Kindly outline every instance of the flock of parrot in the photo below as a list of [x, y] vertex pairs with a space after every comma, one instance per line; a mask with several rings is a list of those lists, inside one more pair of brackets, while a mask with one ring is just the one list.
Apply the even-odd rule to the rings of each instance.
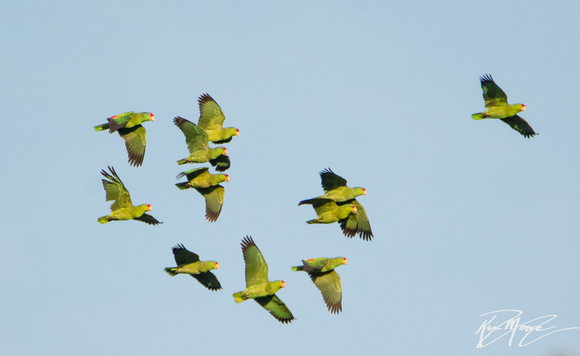
[[[230, 142], [234, 136], [240, 136], [240, 129], [232, 127], [223, 127], [225, 116], [216, 101], [208, 94], [202, 94], [198, 100], [200, 115], [197, 125], [177, 115], [173, 122], [184, 134], [189, 153], [188, 157], [177, 161], [178, 165], [208, 163], [218, 172], [225, 172], [230, 166], [227, 148], [223, 146], [210, 147], [210, 143], [220, 145]], [[346, 180], [327, 168], [320, 172], [321, 184], [325, 194], [313, 198], [300, 201], [298, 205], [312, 205], [317, 217], [305, 223], [310, 224], [327, 224], [338, 223], [344, 235], [351, 238], [357, 235], [364, 241], [369, 241], [374, 237], [365, 209], [356, 198], [368, 193], [363, 187], [349, 187]], [[281, 323], [288, 323], [295, 319], [290, 310], [276, 293], [287, 284], [282, 280], [270, 281], [268, 275], [268, 264], [251, 236], [247, 236], [240, 242], [245, 265], [246, 289], [232, 294], [237, 304], [252, 298]], [[329, 311], [335, 315], [342, 311], [342, 294], [341, 279], [335, 269], [348, 262], [345, 257], [327, 258], [302, 259], [302, 265], [290, 267], [292, 271], [305, 271], [320, 292]], [[117, 220], [137, 220], [152, 225], [162, 224], [149, 213], [152, 209], [150, 204], [133, 205], [128, 191], [113, 167], [108, 167], [109, 172], [102, 170], [102, 182], [106, 195], [106, 201], [112, 201], [110, 214], [97, 219], [102, 224]], [[486, 111], [472, 115], [474, 121], [489, 118], [502, 120], [527, 139], [537, 134], [526, 121], [516, 114], [526, 109], [524, 104], [508, 104], [507, 96], [487, 73], [480, 77]], [[125, 141], [129, 164], [135, 167], [142, 166], [146, 145], [146, 132], [143, 123], [154, 120], [154, 114], [146, 112], [141, 113], [128, 112], [108, 118], [108, 123], [95, 126], [96, 131], [118, 132]], [[185, 182], [175, 183], [179, 190], [194, 188], [205, 198], [205, 217], [210, 223], [217, 221], [224, 203], [225, 190], [221, 183], [230, 181], [229, 175], [221, 173], [211, 174], [208, 167], [199, 167], [179, 173], [177, 179], [186, 178]], [[186, 249], [182, 243], [172, 248], [177, 267], [164, 268], [168, 275], [189, 274], [210, 291], [222, 290], [222, 286], [212, 271], [220, 267], [217, 261], [201, 261], [197, 254]]]

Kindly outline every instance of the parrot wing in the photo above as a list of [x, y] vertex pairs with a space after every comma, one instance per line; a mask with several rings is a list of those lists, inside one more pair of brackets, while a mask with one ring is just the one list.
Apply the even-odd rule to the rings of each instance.
[[255, 298], [255, 301], [259, 304], [265, 309], [275, 318], [282, 323], [288, 323], [295, 319], [287, 306], [274, 294], [270, 296], [262, 297]]
[[146, 131], [144, 127], [140, 125], [133, 127], [128, 129], [122, 128], [118, 130], [119, 134], [125, 141], [126, 149], [128, 153], [129, 159], [130, 164], [136, 167], [141, 166], [144, 158], [146, 145]]
[[113, 167], [108, 166], [110, 174], [104, 170], [101, 171], [101, 173], [106, 179], [102, 179], [102, 183], [104, 188], [106, 192], [106, 201], [114, 201], [111, 205], [111, 211], [113, 211], [122, 208], [134, 207], [131, 201], [130, 195], [128, 191], [116, 173]]

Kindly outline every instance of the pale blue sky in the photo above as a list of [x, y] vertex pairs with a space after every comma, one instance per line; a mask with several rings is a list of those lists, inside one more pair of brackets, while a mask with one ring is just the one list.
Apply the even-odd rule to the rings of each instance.
[[[580, 172], [577, 107], [580, 75], [579, 2], [501, 1], [241, 2], [159, 1], [18, 1], [1, 5], [0, 113], [5, 122], [0, 138], [3, 165], [0, 240], [0, 352], [7, 355], [188, 355], [275, 354], [506, 355], [580, 355], [580, 329], [557, 333], [522, 348], [504, 338], [482, 349], [476, 349], [481, 314], [501, 309], [522, 309], [522, 322], [555, 313], [558, 328], [579, 326]], [[232, 162], [223, 211], [216, 224], [205, 221], [203, 199], [194, 191], [178, 191], [175, 176], [186, 168], [174, 162], [188, 155], [183, 135], [171, 122], [176, 114], [197, 122], [197, 96], [208, 91], [225, 111], [228, 125], [239, 127], [242, 134], [227, 145]], [[371, 242], [345, 238], [337, 225], [307, 226], [315, 211], [297, 202], [321, 194], [318, 172], [327, 166], [348, 180], [349, 185], [367, 187], [368, 195], [359, 199], [366, 209], [376, 238]], [[236, 305], [231, 294], [244, 288], [244, 265], [239, 241], [251, 234], [270, 265], [270, 279], [284, 279], [288, 285], [278, 294], [298, 319], [283, 326], [252, 301]], [[484, 109], [478, 77], [489, 72], [513, 102], [527, 104], [523, 116], [540, 135], [527, 140], [498, 120], [473, 121], [469, 115]], [[109, 210], [98, 172], [112, 164], [132, 194], [133, 203], [152, 203], [152, 214], [165, 224], [155, 227], [136, 222], [96, 223]], [[148, 145], [143, 167], [129, 167], [123, 141], [117, 136], [94, 132], [92, 127], [109, 117], [129, 110], [154, 112], [156, 121], [147, 123]], [[338, 270], [343, 282], [343, 313], [331, 316], [307, 275], [289, 270], [303, 258], [345, 256], [350, 262]], [[225, 289], [212, 293], [187, 276], [169, 277], [162, 268], [174, 265], [171, 247], [178, 243], [221, 265], [216, 274]]]

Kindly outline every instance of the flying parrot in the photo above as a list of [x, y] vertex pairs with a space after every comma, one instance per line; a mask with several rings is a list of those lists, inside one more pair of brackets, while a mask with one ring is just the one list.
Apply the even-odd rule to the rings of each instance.
[[172, 248], [172, 249], [177, 267], [169, 267], [164, 269], [169, 275], [174, 276], [178, 274], [188, 274], [200, 282], [203, 286], [212, 291], [216, 291], [222, 289], [221, 285], [216, 276], [210, 271], [219, 268], [219, 263], [215, 261], [200, 261], [199, 256], [196, 254], [186, 249], [183, 244], [178, 244]]
[[480, 79], [486, 110], [485, 112], [473, 114], [472, 117], [475, 120], [479, 120], [488, 118], [499, 119], [508, 124], [510, 127], [518, 132], [526, 138], [532, 137], [537, 134], [528, 123], [524, 119], [517, 115], [520, 111], [524, 111], [526, 107], [524, 104], [508, 104], [507, 100], [507, 96], [503, 90], [495, 83], [491, 75], [485, 73]]
[[234, 136], [239, 136], [240, 132], [239, 129], [232, 127], [223, 128], [223, 124], [225, 117], [220, 107], [210, 95], [204, 92], [198, 99], [200, 114], [198, 122], [198, 126], [202, 128], [207, 133], [209, 141], [215, 144], [222, 144], [230, 142]]
[[303, 264], [302, 266], [296, 266], [292, 267], [292, 271], [304, 271], [308, 273], [315, 286], [319, 289], [330, 312], [337, 314], [342, 310], [342, 295], [341, 280], [335, 268], [348, 263], [347, 259], [344, 257], [337, 257], [335, 258], [314, 258], [302, 260]]
[[229, 182], [229, 175], [225, 174], [209, 174], [209, 168], [204, 167], [183, 172], [177, 175], [177, 179], [185, 176], [189, 182], [184, 182], [176, 183], [177, 187], [182, 190], [194, 188], [205, 198], [206, 208], [206, 212], [205, 216], [208, 221], [215, 222], [219, 216], [223, 206], [225, 191], [224, 187], [219, 184], [222, 182]]
[[[352, 237], [359, 233], [359, 237], [366, 241], [370, 241], [373, 237], [372, 231], [368, 217], [364, 208], [355, 198], [361, 195], [367, 195], [366, 189], [361, 187], [356, 187], [352, 188], [347, 186], [347, 180], [334, 173], [331, 169], [327, 168], [320, 172], [321, 184], [325, 194], [315, 198], [301, 201], [298, 205], [308, 204], [312, 204], [320, 219], [309, 220], [307, 223], [330, 223], [338, 221], [344, 234], [348, 237]], [[337, 208], [332, 204], [320, 199], [329, 199], [336, 202]], [[354, 212], [351, 214], [347, 214], [349, 207]]]
[[130, 164], [136, 167], [141, 166], [144, 158], [146, 145], [146, 133], [145, 129], [141, 124], [147, 121], [154, 121], [154, 114], [146, 112], [137, 113], [131, 111], [122, 114], [113, 116], [107, 119], [109, 122], [101, 125], [94, 126], [95, 131], [103, 131], [108, 129], [110, 133], [118, 132], [121, 137], [125, 140], [126, 148], [128, 155]]
[[115, 220], [130, 220], [132, 219], [141, 221], [151, 225], [162, 224], [152, 216], [146, 213], [147, 212], [152, 210], [151, 204], [145, 204], [134, 206], [131, 201], [130, 194], [112, 167], [108, 167], [111, 173], [111, 175], [102, 169], [101, 173], [106, 179], [102, 179], [102, 183], [106, 193], [106, 201], [114, 201], [111, 205], [112, 214], [98, 218], [98, 222], [102, 224]]
[[271, 314], [275, 318], [282, 323], [288, 323], [295, 319], [287, 306], [274, 294], [280, 289], [285, 287], [285, 282], [281, 280], [270, 282], [268, 278], [268, 266], [262, 254], [250, 236], [246, 236], [242, 241], [241, 245], [246, 267], [245, 268], [246, 290], [232, 294], [237, 304], [249, 299], [253, 299]]
[[187, 163], [202, 163], [209, 162], [212, 166], [216, 167], [216, 171], [221, 172], [227, 170], [230, 166], [230, 161], [227, 155], [227, 148], [223, 147], [210, 148], [208, 142], [208, 136], [199, 126], [179, 116], [174, 119], [174, 124], [184, 133], [190, 154], [187, 158], [177, 161], [180, 166]]

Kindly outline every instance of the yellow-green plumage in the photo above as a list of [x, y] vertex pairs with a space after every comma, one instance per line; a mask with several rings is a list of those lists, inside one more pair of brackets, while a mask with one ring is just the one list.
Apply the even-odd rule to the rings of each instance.
[[479, 113], [472, 114], [472, 118], [475, 120], [490, 119], [500, 119], [526, 138], [532, 137], [537, 134], [526, 121], [516, 114], [526, 109], [525, 104], [508, 104], [507, 97], [505, 93], [494, 81], [491, 75], [487, 74], [480, 77], [481, 86], [485, 103], [486, 111]]
[[185, 136], [189, 152], [189, 157], [176, 161], [180, 165], [190, 163], [202, 163], [209, 162], [217, 171], [221, 172], [227, 170], [230, 166], [230, 161], [227, 155], [227, 149], [224, 147], [209, 148], [208, 135], [197, 125], [179, 116], [174, 118], [174, 124], [182, 131]]
[[169, 275], [174, 276], [178, 274], [188, 274], [200, 282], [205, 287], [212, 291], [216, 291], [222, 288], [217, 278], [211, 271], [220, 267], [217, 261], [200, 261], [199, 256], [196, 254], [186, 249], [181, 243], [172, 248], [177, 267], [169, 267], [164, 269]]
[[118, 115], [113, 116], [107, 119], [108, 123], [96, 126], [93, 128], [97, 131], [109, 130], [109, 133], [118, 132], [120, 136], [124, 139], [129, 158], [129, 163], [135, 167], [142, 165], [145, 153], [146, 143], [146, 130], [141, 124], [146, 121], [154, 121], [154, 115], [148, 112], [136, 113], [131, 111]]
[[302, 260], [303, 264], [302, 266], [296, 266], [292, 267], [292, 271], [304, 271], [308, 273], [315, 286], [319, 289], [328, 308], [331, 313], [338, 314], [342, 309], [342, 289], [340, 276], [336, 273], [335, 268], [348, 263], [347, 259], [344, 257], [337, 257], [335, 258], [314, 258]]
[[308, 224], [330, 223], [339, 222], [344, 235], [348, 237], [352, 237], [358, 234], [360, 238], [366, 241], [370, 241], [373, 237], [371, 226], [364, 207], [354, 198], [363, 195], [367, 195], [366, 188], [358, 187], [351, 188], [347, 186], [347, 181], [343, 178], [334, 173], [331, 169], [327, 168], [320, 172], [321, 184], [325, 192], [322, 196], [301, 201], [298, 205], [308, 204], [312, 204], [319, 218], [307, 221]]
[[208, 134], [208, 141], [217, 144], [221, 144], [229, 142], [232, 140], [233, 136], [239, 136], [240, 132], [238, 128], [230, 127], [224, 128], [223, 125], [225, 118], [220, 106], [209, 94], [205, 93], [200, 96], [198, 100], [200, 115], [198, 122], [198, 126]]
[[192, 188], [194, 188], [204, 197], [206, 205], [206, 212], [205, 216], [208, 221], [215, 222], [218, 218], [221, 212], [224, 203], [225, 191], [224, 187], [219, 184], [220, 183], [229, 181], [229, 175], [225, 174], [210, 174], [208, 167], [204, 167], [183, 172], [177, 176], [178, 179], [185, 176], [188, 181], [177, 183], [176, 186], [181, 190]]
[[245, 268], [246, 290], [232, 294], [237, 304], [249, 299], [253, 299], [271, 314], [275, 318], [282, 323], [288, 323], [295, 319], [287, 306], [274, 294], [280, 289], [285, 287], [285, 282], [281, 280], [270, 282], [268, 279], [268, 266], [263, 256], [250, 236], [246, 236], [242, 241], [242, 250], [246, 267]]
[[152, 216], [145, 212], [153, 210], [150, 204], [145, 204], [134, 206], [131, 201], [130, 194], [112, 167], [109, 167], [110, 174], [103, 170], [100, 173], [107, 179], [102, 179], [103, 187], [106, 193], [106, 201], [114, 201], [111, 205], [112, 214], [98, 218], [98, 222], [102, 224], [116, 220], [132, 220], [130, 219], [141, 221], [151, 225], [156, 225], [161, 223]]

